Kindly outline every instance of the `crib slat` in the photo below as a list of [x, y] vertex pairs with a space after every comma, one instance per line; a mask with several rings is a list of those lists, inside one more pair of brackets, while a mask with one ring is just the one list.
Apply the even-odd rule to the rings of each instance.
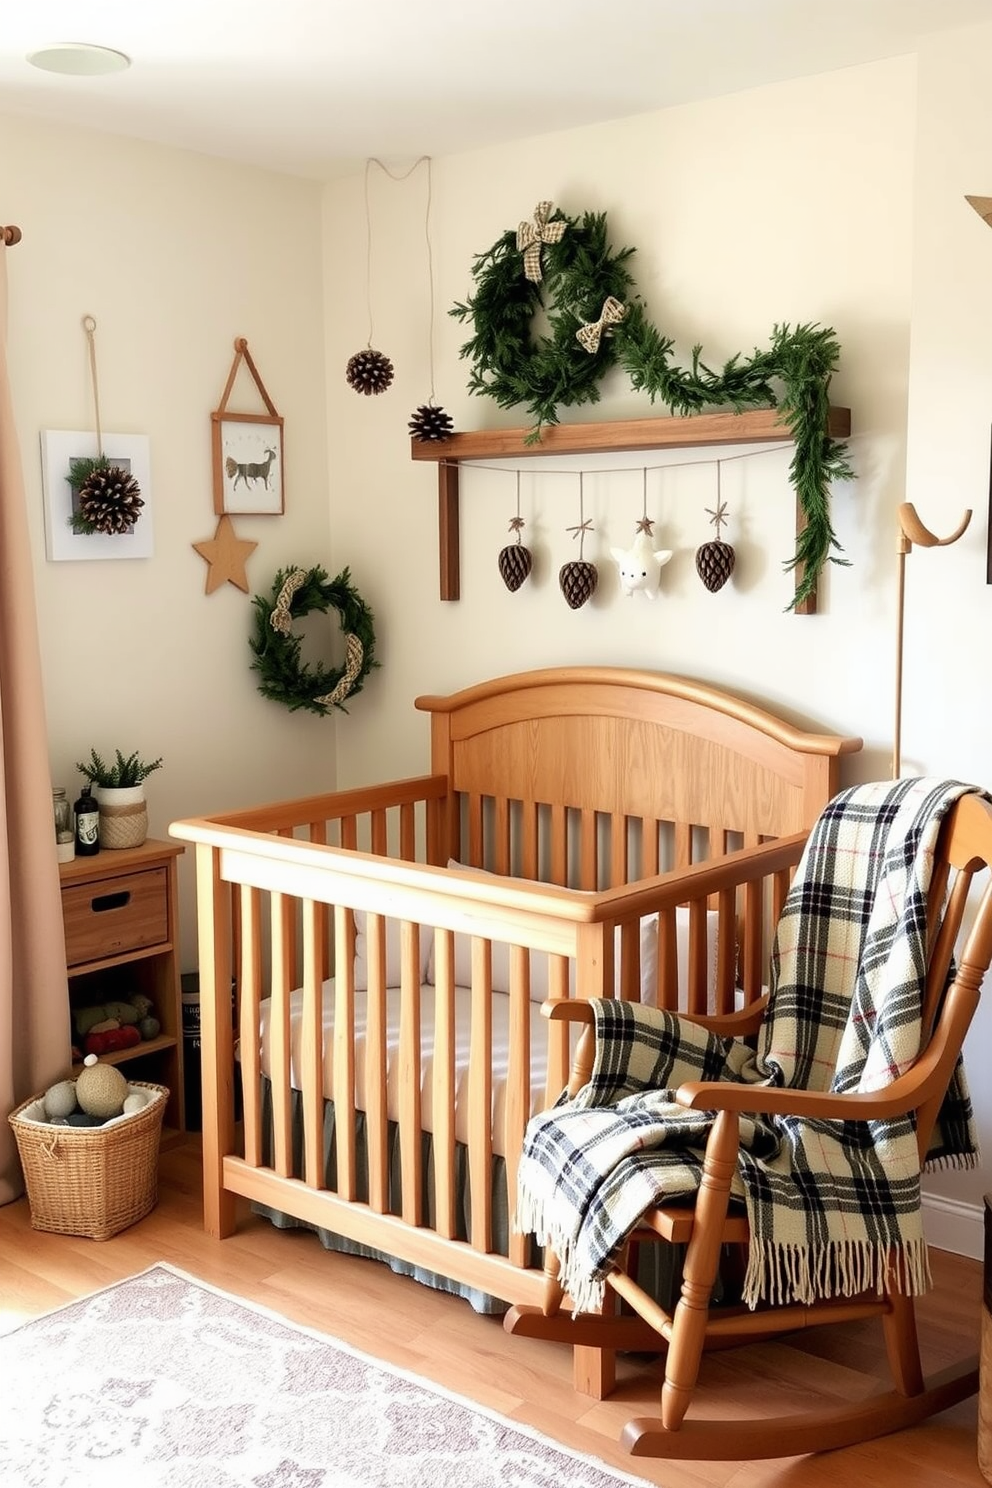
[[293, 938], [290, 917], [292, 902], [284, 894], [272, 893], [270, 902], [271, 940], [271, 985], [270, 1072], [272, 1084], [273, 1124], [273, 1165], [280, 1176], [292, 1176], [291, 1086], [290, 1081], [290, 990], [294, 980]]
[[365, 1052], [366, 1124], [369, 1182], [369, 1204], [377, 1213], [389, 1213], [389, 1145], [387, 1099], [387, 1019], [385, 921], [381, 916], [369, 914], [366, 922], [368, 962], [368, 978], [366, 994], [366, 1039]]
[[674, 861], [672, 866], [677, 869], [684, 869], [691, 865], [692, 859], [692, 851], [691, 828], [689, 824], [681, 822], [675, 822], [673, 830]]
[[717, 906], [719, 913], [717, 944], [716, 993], [714, 1011], [721, 1014], [734, 1012], [737, 977], [737, 957], [736, 896], [733, 890], [726, 890], [719, 893]]
[[421, 1049], [421, 995], [418, 927], [401, 921], [401, 968], [399, 1073], [400, 1077], [399, 1111], [402, 1214], [408, 1225], [422, 1225], [422, 1184], [423, 1162], [422, 1152]]
[[[565, 1022], [554, 1021], [549, 1024], [547, 1031], [547, 1082], [544, 1094], [544, 1106], [550, 1106], [556, 1100], [567, 1084], [570, 1065], [568, 1026]], [[549, 998], [557, 1000], [566, 1000], [570, 996], [568, 959], [551, 954], [548, 959]]]
[[260, 1011], [262, 975], [261, 956], [261, 897], [259, 891], [240, 884], [238, 888], [241, 959], [239, 982], [239, 1040], [244, 1112], [244, 1147], [246, 1160], [256, 1167], [262, 1165], [262, 1138], [259, 1103], [261, 1061], [258, 1035]]
[[469, 1105], [469, 1134], [468, 1145], [471, 1216], [470, 1241], [475, 1249], [486, 1252], [492, 1249], [492, 1193], [491, 1188], [492, 1144], [492, 998], [491, 943], [479, 937], [473, 937], [471, 953], [472, 980], [471, 997], [471, 1020], [468, 1083]]
[[400, 834], [399, 855], [401, 859], [413, 862], [416, 858], [416, 820], [414, 807], [412, 803], [403, 803], [400, 807]]
[[355, 1115], [355, 998], [353, 961], [342, 966], [341, 973], [335, 977], [333, 1051], [333, 1082], [336, 1173], [336, 1190], [340, 1197], [355, 1201], [358, 1195], [357, 1180]]
[[314, 1188], [324, 1188], [323, 1129], [322, 1003], [321, 957], [324, 949], [325, 906], [306, 899], [302, 904], [303, 986], [303, 1002], [301, 1022], [301, 1069], [302, 1083], [304, 1176], [308, 1185]]
[[454, 934], [437, 928], [434, 941], [435, 969], [435, 1030], [432, 1087], [435, 1229], [447, 1238], [455, 1238], [457, 1231], [457, 1203], [455, 1177], [456, 1130], [455, 1125], [455, 1015]]
[[484, 852], [485, 848], [484, 839], [482, 798], [478, 793], [473, 792], [466, 795], [466, 820], [468, 836], [468, 863], [477, 866], [485, 866]]
[[751, 881], [744, 888], [744, 907], [741, 930], [740, 967], [741, 983], [747, 1002], [760, 996], [762, 983], [763, 913], [761, 882]]
[[509, 1258], [514, 1265], [525, 1266], [529, 1253], [529, 1239], [515, 1230], [512, 1224], [513, 1209], [515, 1202], [519, 1157], [522, 1150], [524, 1130], [530, 1113], [530, 958], [526, 949], [511, 945], [509, 959], [510, 971], [509, 1047], [505, 1104], [505, 1117], [502, 1148], [505, 1158], [507, 1199], [510, 1211]]

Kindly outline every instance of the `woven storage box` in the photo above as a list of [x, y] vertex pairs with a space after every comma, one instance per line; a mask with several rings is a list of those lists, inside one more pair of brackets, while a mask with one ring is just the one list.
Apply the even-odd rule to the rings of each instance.
[[131, 1089], [153, 1091], [156, 1097], [143, 1110], [98, 1128], [55, 1126], [25, 1119], [24, 1113], [40, 1099], [36, 1096], [16, 1109], [7, 1119], [14, 1131], [26, 1185], [33, 1229], [104, 1241], [146, 1216], [157, 1203], [158, 1154], [165, 1105], [169, 1092], [164, 1086], [129, 1081]]

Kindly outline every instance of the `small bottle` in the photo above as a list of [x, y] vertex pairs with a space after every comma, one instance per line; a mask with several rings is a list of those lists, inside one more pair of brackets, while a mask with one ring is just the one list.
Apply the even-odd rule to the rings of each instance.
[[52, 792], [54, 821], [57, 850], [57, 858], [60, 863], [73, 861], [75, 854], [73, 815], [63, 787], [54, 787]]
[[92, 797], [90, 784], [86, 784], [82, 789], [79, 797], [74, 804], [75, 822], [75, 851], [80, 856], [95, 855], [99, 850], [99, 838], [98, 834], [99, 816], [98, 804]]

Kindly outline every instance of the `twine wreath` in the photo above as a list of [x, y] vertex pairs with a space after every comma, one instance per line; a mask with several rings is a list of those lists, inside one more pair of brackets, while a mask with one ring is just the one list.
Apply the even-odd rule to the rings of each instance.
[[[502, 234], [490, 248], [476, 257], [472, 272], [476, 292], [448, 313], [474, 328], [460, 355], [473, 363], [469, 391], [493, 398], [501, 408], [526, 405], [535, 423], [527, 442], [538, 442], [543, 425], [558, 423], [558, 408], [597, 402], [602, 378], [613, 366], [623, 367], [634, 388], [667, 405], [676, 415], [690, 415], [716, 406], [778, 408], [795, 446], [789, 474], [805, 521], [786, 569], [803, 568], [792, 608], [812, 595], [826, 562], [847, 563], [832, 551], [841, 549], [829, 518], [830, 481], [854, 478], [844, 443], [829, 435], [829, 386], [841, 352], [833, 329], [813, 324], [775, 325], [769, 350], [731, 357], [719, 372], [706, 366], [697, 345], [686, 370], [670, 363], [674, 342], [651, 325], [627, 267], [633, 248], [610, 249], [605, 212], [570, 217], [541, 201], [532, 220]], [[543, 310], [548, 332], [534, 335], [532, 321]]]
[[[374, 615], [351, 583], [348, 567], [330, 582], [325, 570], [317, 565], [309, 570], [293, 567], [278, 571], [273, 584], [271, 598], [255, 596], [254, 632], [249, 642], [254, 658], [250, 667], [261, 675], [258, 688], [262, 695], [295, 711], [301, 707], [324, 717], [335, 707], [347, 712], [344, 701], [360, 692], [370, 671], [376, 669]], [[314, 611], [325, 613], [332, 608], [338, 610], [347, 656], [343, 668], [312, 668], [301, 659], [301, 640], [292, 631], [292, 622]]]

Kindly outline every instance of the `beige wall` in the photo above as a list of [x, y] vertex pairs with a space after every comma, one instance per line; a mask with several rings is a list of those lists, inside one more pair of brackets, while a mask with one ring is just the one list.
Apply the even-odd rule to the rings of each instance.
[[[187, 153], [0, 117], [4, 220], [20, 224], [24, 241], [7, 255], [11, 309], [8, 348], [34, 553], [53, 780], [73, 794], [81, 781], [73, 766], [94, 746], [105, 755], [118, 747], [166, 762], [148, 783], [151, 832], [161, 837], [174, 817], [288, 794], [334, 781], [334, 722], [291, 714], [256, 693], [248, 648], [252, 592], [268, 591], [277, 568], [290, 562], [335, 564], [327, 496], [319, 189], [310, 184]], [[95, 428], [83, 314], [95, 316], [102, 428], [150, 436], [154, 556], [147, 560], [47, 562], [38, 432]], [[221, 400], [238, 335], [245, 336], [270, 396], [286, 421], [286, 516], [235, 519], [237, 533], [260, 544], [247, 564], [249, 595], [229, 585], [205, 595], [206, 564], [190, 545], [214, 534], [209, 414]], [[183, 964], [195, 966], [191, 862], [183, 862]], [[262, 411], [253, 383], [243, 371], [229, 401], [233, 410]]]

